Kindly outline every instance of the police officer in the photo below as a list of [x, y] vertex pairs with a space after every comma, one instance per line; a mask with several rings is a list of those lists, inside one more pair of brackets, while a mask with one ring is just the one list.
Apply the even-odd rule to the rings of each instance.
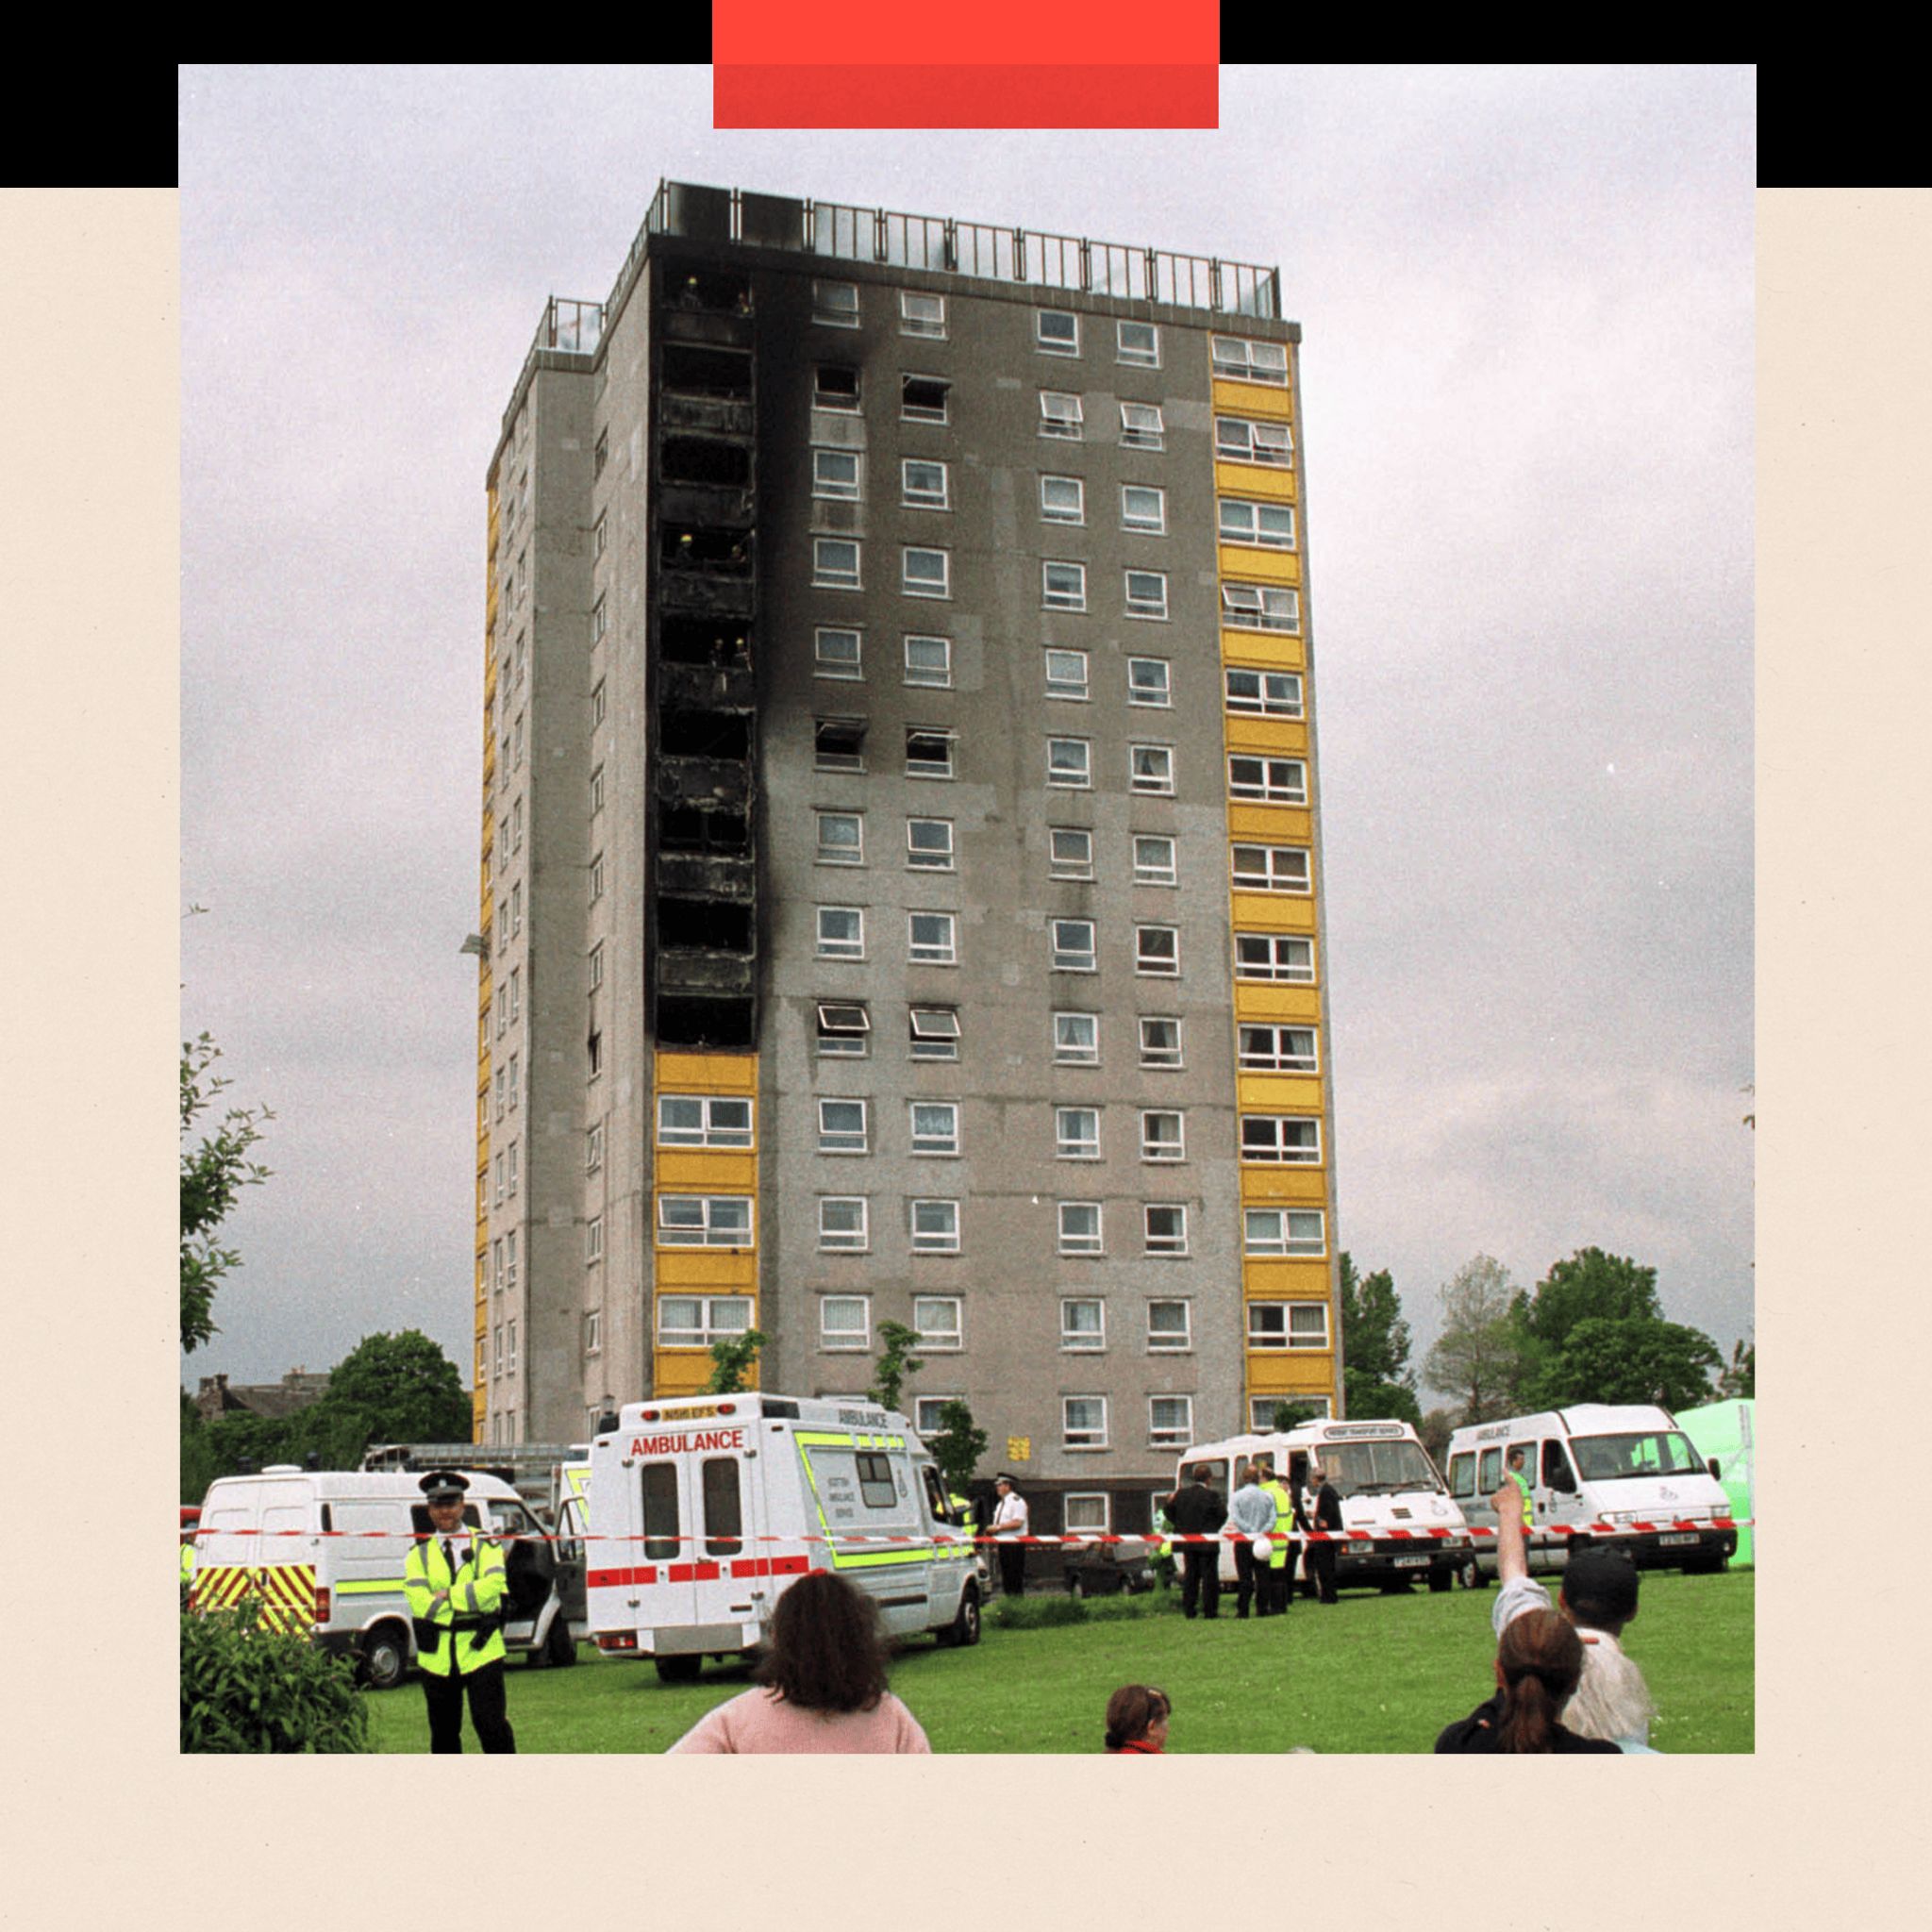
[[1293, 1567], [1298, 1546], [1293, 1532], [1305, 1526], [1298, 1500], [1276, 1475], [1271, 1466], [1265, 1465], [1257, 1481], [1275, 1508], [1267, 1571], [1261, 1577], [1261, 1614], [1287, 1614], [1290, 1607]]
[[514, 1735], [506, 1716], [505, 1647], [501, 1625], [507, 1589], [507, 1565], [502, 1548], [463, 1522], [463, 1499], [469, 1481], [458, 1473], [439, 1470], [421, 1478], [433, 1533], [414, 1541], [405, 1560], [405, 1592], [414, 1627], [433, 1753], [461, 1753], [462, 1700], [467, 1690], [471, 1720], [485, 1753], [515, 1753]]
[[1526, 1549], [1530, 1546], [1534, 1529], [1533, 1501], [1530, 1484], [1525, 1474], [1525, 1451], [1520, 1446], [1513, 1446], [1507, 1452], [1507, 1459], [1508, 1478], [1520, 1493], [1523, 1510], [1523, 1519]]

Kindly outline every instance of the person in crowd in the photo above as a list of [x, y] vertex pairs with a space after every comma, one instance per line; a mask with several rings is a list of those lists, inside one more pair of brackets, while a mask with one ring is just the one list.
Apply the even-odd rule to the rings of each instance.
[[464, 1499], [469, 1478], [458, 1472], [437, 1470], [420, 1478], [432, 1532], [414, 1541], [404, 1558], [404, 1594], [412, 1622], [427, 1714], [431, 1753], [460, 1753], [463, 1707], [466, 1693], [471, 1720], [484, 1753], [515, 1754], [514, 1734], [507, 1716], [503, 1620], [508, 1586], [506, 1557], [501, 1546], [464, 1522]]
[[[1229, 1500], [1229, 1523], [1240, 1534], [1233, 1543], [1238, 1619], [1249, 1618], [1251, 1601], [1259, 1591], [1259, 1615], [1267, 1616], [1271, 1608], [1267, 1591], [1267, 1566], [1276, 1517], [1275, 1501], [1261, 1485], [1261, 1474], [1268, 1466], [1260, 1461], [1241, 1460], [1235, 1466], [1236, 1486]], [[1260, 1540], [1263, 1554], [1257, 1555], [1256, 1541]]]
[[[1317, 1537], [1308, 1542], [1306, 1568], [1310, 1585], [1307, 1593], [1331, 1606], [1338, 1602], [1336, 1582], [1337, 1542]], [[1314, 1485], [1313, 1530], [1339, 1534], [1344, 1525], [1339, 1492], [1323, 1469], [1311, 1466], [1309, 1481]]]
[[1306, 1528], [1295, 1484], [1281, 1482], [1265, 1459], [1257, 1481], [1274, 1507], [1275, 1517], [1267, 1566], [1260, 1575], [1262, 1615], [1288, 1613], [1291, 1603], [1294, 1564], [1299, 1546], [1294, 1532]]
[[991, 1525], [999, 1562], [1001, 1593], [1014, 1598], [1024, 1594], [1026, 1554], [1025, 1538], [1030, 1534], [1030, 1517], [1027, 1504], [1019, 1491], [1015, 1479], [1004, 1471], [995, 1477], [996, 1506]]
[[1520, 1509], [1521, 1519], [1525, 1536], [1532, 1535], [1534, 1530], [1533, 1498], [1526, 1470], [1526, 1452], [1521, 1445], [1509, 1447], [1506, 1455], [1508, 1482], [1514, 1489], [1510, 1499], [1513, 1508]]
[[684, 1754], [931, 1754], [927, 1736], [908, 1708], [888, 1688], [887, 1650], [872, 1598], [834, 1573], [815, 1570], [801, 1577], [780, 1595], [770, 1622], [766, 1653], [753, 1674], [757, 1687], [716, 1707], [669, 1749]]
[[1226, 1507], [1221, 1493], [1209, 1487], [1210, 1467], [1204, 1464], [1190, 1467], [1186, 1480], [1163, 1505], [1176, 1533], [1202, 1540], [1183, 1543], [1182, 1609], [1186, 1617], [1192, 1620], [1198, 1613], [1210, 1620], [1217, 1617], [1220, 1591], [1218, 1534], [1226, 1521]]
[[1548, 1609], [1530, 1609], [1513, 1619], [1504, 1629], [1494, 1666], [1498, 1691], [1467, 1718], [1448, 1726], [1439, 1735], [1434, 1749], [1437, 1754], [1525, 1753], [1621, 1754], [1613, 1741], [1580, 1738], [1559, 1721], [1574, 1691], [1583, 1671], [1583, 1644], [1574, 1627], [1562, 1615]]
[[1163, 1755], [1173, 1705], [1165, 1692], [1156, 1688], [1138, 1684], [1120, 1687], [1110, 1697], [1106, 1711], [1105, 1750], [1111, 1755]]

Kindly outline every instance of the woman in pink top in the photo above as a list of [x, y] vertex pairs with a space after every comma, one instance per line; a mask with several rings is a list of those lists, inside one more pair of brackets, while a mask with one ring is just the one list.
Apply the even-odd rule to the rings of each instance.
[[871, 1598], [830, 1572], [811, 1572], [781, 1594], [771, 1621], [768, 1652], [754, 1673], [758, 1688], [718, 1706], [670, 1749], [681, 1753], [791, 1753], [931, 1754], [925, 1734], [907, 1707], [888, 1690], [886, 1649]]

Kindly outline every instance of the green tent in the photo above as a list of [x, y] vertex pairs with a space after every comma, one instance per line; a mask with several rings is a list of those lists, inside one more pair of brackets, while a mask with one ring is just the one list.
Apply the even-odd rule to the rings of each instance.
[[[1677, 1422], [1702, 1457], [1718, 1458], [1720, 1479], [1728, 1493], [1735, 1517], [1755, 1520], [1755, 1401], [1747, 1399], [1724, 1401], [1676, 1414]], [[1735, 1563], [1754, 1564], [1755, 1531], [1740, 1528]]]

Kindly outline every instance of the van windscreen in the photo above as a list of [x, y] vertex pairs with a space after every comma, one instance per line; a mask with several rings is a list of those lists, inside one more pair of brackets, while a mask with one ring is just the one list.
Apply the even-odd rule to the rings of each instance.
[[1420, 1444], [1404, 1440], [1322, 1443], [1316, 1452], [1324, 1473], [1342, 1496], [1418, 1491], [1438, 1491], [1443, 1487]]
[[1682, 1433], [1672, 1429], [1571, 1439], [1579, 1474], [1587, 1481], [1707, 1474], [1704, 1460]]

